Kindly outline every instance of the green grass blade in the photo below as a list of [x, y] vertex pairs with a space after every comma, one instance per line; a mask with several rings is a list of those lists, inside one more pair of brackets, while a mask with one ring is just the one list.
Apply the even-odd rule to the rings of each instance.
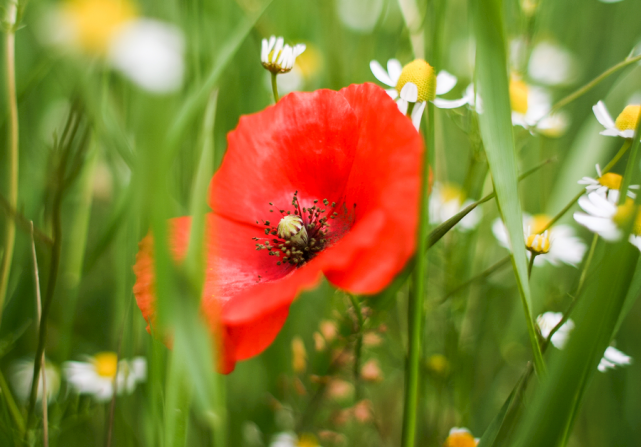
[[557, 352], [551, 363], [549, 375], [525, 415], [522, 425], [516, 435], [515, 447], [557, 446], [563, 439], [570, 425], [583, 393], [611, 339], [629, 289], [639, 254], [640, 252], [625, 240], [615, 246], [606, 246], [607, 252], [601, 265], [603, 266], [593, 277], [579, 303], [574, 320], [576, 328], [563, 352]]
[[531, 311], [531, 294], [528, 280], [526, 252], [523, 233], [521, 206], [518, 194], [517, 162], [512, 128], [504, 33], [501, 10], [502, 2], [498, 0], [474, 0], [470, 2], [473, 13], [477, 46], [476, 63], [477, 90], [480, 94], [482, 101], [482, 111], [479, 115], [479, 124], [500, 211], [507, 230], [512, 251], [512, 261], [527, 322], [528, 332], [532, 346], [534, 363], [537, 374], [542, 375], [544, 371], [544, 365], [534, 326]]

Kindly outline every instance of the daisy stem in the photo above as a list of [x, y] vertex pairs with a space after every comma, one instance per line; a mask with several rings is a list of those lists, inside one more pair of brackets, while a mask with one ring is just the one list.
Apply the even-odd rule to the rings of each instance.
[[424, 303], [427, 271], [427, 248], [429, 224], [428, 212], [429, 208], [429, 177], [430, 155], [434, 150], [433, 116], [434, 116], [432, 103], [428, 103], [427, 112], [427, 127], [426, 131], [427, 143], [423, 158], [422, 181], [420, 193], [418, 239], [416, 263], [416, 268], [414, 272], [413, 289], [409, 296], [408, 311], [408, 327], [409, 353], [406, 364], [404, 406], [401, 447], [414, 447], [415, 443], [420, 366], [422, 327], [424, 316]]
[[536, 259], [537, 254], [533, 252], [531, 252], [530, 261], [529, 259], [528, 268], [528, 278], [531, 278], [532, 271], [534, 263], [535, 257]]
[[562, 318], [552, 330], [551, 330], [543, 344], [542, 349], [544, 351], [550, 343], [553, 336], [568, 320], [582, 290], [587, 273], [591, 264], [597, 243], [599, 236], [594, 234], [590, 249], [580, 277], [578, 287], [570, 304], [564, 313]]
[[360, 363], [362, 349], [363, 333], [364, 320], [359, 299], [355, 296], [351, 294], [348, 294], [356, 315], [358, 323], [358, 329], [356, 333], [356, 339], [353, 370], [355, 390], [355, 400], [359, 401], [361, 397], [360, 374]]
[[271, 81], [272, 89], [274, 97], [276, 104], [279, 100], [279, 97], [277, 85], [277, 74], [275, 73], [271, 73]]
[[537, 121], [536, 126], [546, 117], [552, 114], [591, 90], [608, 77], [621, 69], [636, 62], [641, 61], [641, 55], [635, 57], [626, 59], [610, 68], [594, 79], [553, 105], [549, 111]]
[[[10, 123], [7, 162], [9, 166], [8, 181], [8, 200], [10, 209], [17, 209], [18, 189], [18, 161], [19, 138], [18, 115], [15, 70], [15, 33], [17, 26], [16, 20], [18, 4], [11, 0], [8, 6], [6, 19], [8, 23], [5, 41], [5, 46], [7, 89], [7, 94]], [[15, 240], [15, 222], [13, 218], [8, 218], [5, 225], [3, 241], [4, 252], [0, 269], [0, 324], [2, 319], [2, 313], [7, 291]]]

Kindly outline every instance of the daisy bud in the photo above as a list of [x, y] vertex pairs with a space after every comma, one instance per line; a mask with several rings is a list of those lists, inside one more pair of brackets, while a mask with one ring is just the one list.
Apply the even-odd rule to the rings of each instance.
[[549, 252], [550, 248], [550, 240], [548, 231], [546, 231], [542, 234], [531, 234], [527, 237], [526, 244], [526, 248], [530, 251], [535, 254], [544, 254]]
[[406, 65], [402, 70], [401, 74], [395, 87], [399, 94], [406, 84], [411, 83], [417, 87], [418, 92], [416, 102], [434, 101], [436, 94], [436, 78], [434, 68], [425, 61], [421, 59], [417, 59]]
[[615, 127], [621, 131], [630, 130], [635, 130], [638, 122], [641, 111], [641, 105], [627, 105], [624, 109], [619, 115], [615, 122]]
[[469, 430], [465, 428], [454, 427], [450, 431], [448, 436], [444, 444], [444, 447], [474, 447], [478, 444], [479, 440], [473, 437]]
[[261, 49], [261, 63], [265, 68], [274, 74], [286, 73], [292, 70], [297, 57], [305, 51], [306, 47], [304, 44], [297, 44], [292, 47], [284, 43], [284, 38], [272, 36], [269, 40], [263, 38]]
[[308, 235], [305, 226], [301, 217], [296, 215], [287, 215], [280, 220], [277, 229], [277, 233], [279, 237], [287, 241], [291, 241], [292, 244], [299, 246], [306, 246], [308, 241]]

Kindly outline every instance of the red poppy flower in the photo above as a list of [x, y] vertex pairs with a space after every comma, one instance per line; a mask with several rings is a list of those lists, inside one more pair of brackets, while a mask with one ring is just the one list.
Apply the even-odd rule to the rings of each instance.
[[[224, 373], [233, 370], [235, 362], [257, 355], [273, 341], [287, 317], [290, 305], [300, 291], [313, 288], [324, 275], [335, 286], [359, 294], [372, 294], [381, 291], [403, 267], [415, 250], [422, 150], [422, 141], [409, 119], [400, 114], [396, 105], [381, 88], [373, 84], [351, 85], [338, 92], [326, 90], [288, 95], [275, 105], [253, 115], [242, 117], [236, 130], [228, 135], [228, 151], [210, 186], [210, 205], [213, 210], [207, 217], [207, 264], [202, 306], [206, 316], [219, 327]], [[148, 235], [141, 243], [134, 271], [138, 277], [133, 291], [146, 321], [154, 323], [154, 279], [152, 241]], [[185, 256], [189, 237], [190, 216], [171, 220], [170, 239], [172, 253], [178, 263]]]

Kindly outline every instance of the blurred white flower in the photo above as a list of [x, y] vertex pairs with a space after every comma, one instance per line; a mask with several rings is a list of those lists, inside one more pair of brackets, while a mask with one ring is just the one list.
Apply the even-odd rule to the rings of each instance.
[[[598, 176], [596, 179], [591, 177], [583, 177], [577, 184], [586, 185], [585, 189], [589, 193], [593, 191], [602, 196], [615, 205], [619, 198], [619, 191], [622, 181], [622, 176], [615, 173], [608, 173], [602, 174], [600, 167], [597, 163], [596, 168]], [[630, 185], [626, 195], [634, 199], [637, 195], [631, 190], [635, 190], [639, 189], [639, 185]]]
[[[625, 366], [632, 363], [632, 358], [614, 347], [611, 346], [606, 348], [603, 356], [599, 363], [598, 368], [599, 372], [605, 372], [609, 369], [613, 369], [619, 366]], [[563, 314], [558, 312], [547, 312], [538, 316], [536, 320], [542, 335], [546, 339], [554, 328], [562, 321]], [[556, 331], [550, 340], [553, 346], [560, 350], [564, 348], [571, 333], [575, 326], [571, 319], [567, 319], [565, 323]]]
[[149, 19], [138, 19], [126, 23], [114, 37], [108, 50], [108, 58], [112, 65], [141, 87], [151, 92], [158, 93], [172, 92], [180, 88], [182, 84], [184, 73], [183, 57], [184, 47], [183, 35], [177, 27], [160, 21]]
[[618, 366], [624, 366], [628, 365], [632, 363], [632, 358], [628, 356], [619, 350], [611, 346], [609, 346], [605, 351], [604, 355], [600, 362], [597, 369], [601, 372], [605, 372], [609, 369], [614, 369]]
[[579, 198], [578, 204], [586, 213], [575, 212], [574, 217], [576, 221], [601, 237], [606, 240], [612, 242], [620, 240], [623, 235], [623, 230], [621, 227], [628, 223], [630, 219], [634, 219], [632, 232], [629, 237], [629, 241], [634, 245], [641, 250], [641, 214], [631, 198], [628, 197], [625, 204], [618, 206], [607, 199], [602, 195], [596, 192], [592, 192]]
[[370, 33], [376, 25], [383, 10], [384, 0], [337, 0], [335, 4], [338, 17], [346, 27], [354, 31], [362, 33]]
[[627, 105], [614, 122], [603, 101], [599, 101], [593, 108], [596, 119], [605, 127], [604, 131], [600, 132], [601, 135], [610, 136], [617, 136], [625, 138], [632, 138], [641, 112], [641, 105]]
[[[15, 394], [18, 400], [22, 402], [27, 402], [30, 396], [33, 377], [34, 362], [31, 360], [17, 360], [11, 365], [9, 373], [9, 378]], [[45, 363], [43, 366], [45, 374], [47, 403], [52, 402], [58, 395], [60, 387], [60, 375], [57, 367], [45, 359]], [[37, 397], [37, 401], [41, 401], [43, 394], [43, 379], [41, 372], [38, 386]]]
[[68, 361], [63, 364], [63, 369], [66, 380], [74, 390], [80, 394], [91, 394], [98, 402], [106, 402], [112, 398], [114, 391], [114, 385], [116, 385], [118, 394], [131, 394], [138, 383], [146, 381], [147, 371], [146, 359], [142, 357], [136, 357], [129, 361], [125, 360], [118, 361], [117, 354], [112, 352], [102, 352], [88, 358], [86, 362]]
[[[549, 249], [546, 253], [536, 256], [534, 263], [535, 266], [543, 265], [547, 262], [556, 266], [560, 263], [571, 265], [576, 267], [582, 260], [586, 250], [586, 246], [581, 239], [575, 236], [574, 230], [571, 226], [560, 224], [562, 225], [555, 225], [548, 230], [549, 244]], [[523, 213], [523, 229], [525, 238], [529, 240], [532, 235], [541, 235], [551, 219], [545, 215], [539, 215], [531, 216], [527, 213]], [[504, 247], [509, 249], [509, 242], [506, 228], [502, 220], [498, 217], [493, 224], [492, 230], [499, 243]]]
[[575, 56], [567, 49], [551, 41], [542, 41], [537, 44], [532, 51], [528, 64], [528, 74], [531, 79], [544, 85], [553, 86], [561, 86], [570, 84], [576, 79], [577, 73], [577, 61]]
[[321, 447], [315, 437], [311, 435], [302, 434], [299, 438], [293, 433], [287, 432], [277, 433], [274, 438], [270, 444], [270, 447]]
[[548, 91], [540, 87], [532, 86], [517, 78], [513, 77], [510, 82], [509, 89], [513, 125], [518, 125], [530, 130], [536, 129], [541, 134], [551, 137], [557, 137], [564, 134], [569, 124], [569, 120], [566, 113], [560, 112], [546, 117], [552, 106], [551, 96]]
[[58, 6], [56, 10], [46, 18], [39, 30], [40, 39], [47, 45], [55, 45], [61, 48], [68, 48], [84, 54], [103, 58], [111, 65], [140, 87], [153, 93], [165, 93], [175, 91], [181, 87], [184, 73], [184, 41], [182, 32], [175, 26], [160, 21], [138, 17], [135, 7], [126, 0], [67, 0]]
[[[430, 200], [429, 207], [430, 223], [438, 225], [444, 222], [458, 213], [474, 202], [465, 198], [463, 190], [455, 184], [442, 184], [437, 182], [434, 185]], [[477, 207], [465, 216], [455, 227], [461, 231], [469, 231], [476, 228], [482, 216], [481, 210]]]
[[266, 69], [275, 74], [287, 73], [292, 70], [297, 57], [305, 51], [307, 45], [301, 44], [297, 44], [292, 47], [284, 43], [284, 37], [277, 37], [272, 35], [269, 39], [263, 39], [261, 45], [261, 63]]
[[[547, 339], [552, 330], [560, 323], [563, 317], [563, 314], [559, 312], [545, 312], [537, 317], [536, 321], [543, 337]], [[574, 322], [569, 318], [553, 335], [550, 341], [556, 348], [560, 349], [564, 348], [571, 332], [575, 327]]]
[[449, 432], [448, 436], [445, 441], [444, 447], [473, 447], [477, 446], [479, 442], [479, 438], [474, 438], [470, 431], [466, 428], [460, 427], [453, 427]]
[[403, 67], [397, 59], [390, 59], [387, 64], [387, 72], [380, 63], [374, 60], [370, 62], [370, 68], [374, 76], [382, 83], [392, 88], [386, 90], [392, 99], [398, 99], [397, 103], [401, 113], [406, 114], [408, 109], [408, 103], [416, 103], [411, 115], [414, 126], [418, 129], [422, 115], [427, 101], [431, 101], [436, 106], [440, 108], [455, 108], [467, 104], [467, 97], [456, 100], [448, 100], [436, 97], [447, 93], [457, 84], [457, 78], [443, 69], [435, 76], [433, 67], [423, 60], [416, 59]]
[[598, 0], [601, 1], [603, 3], [617, 3], [623, 0]]

